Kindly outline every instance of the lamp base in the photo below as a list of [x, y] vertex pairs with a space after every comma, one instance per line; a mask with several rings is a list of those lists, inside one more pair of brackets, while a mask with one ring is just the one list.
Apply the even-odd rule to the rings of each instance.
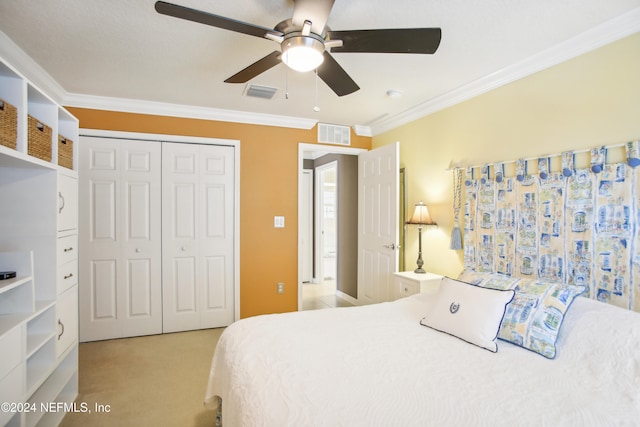
[[426, 272], [423, 268], [419, 267], [414, 270], [414, 273], [422, 274], [426, 274]]

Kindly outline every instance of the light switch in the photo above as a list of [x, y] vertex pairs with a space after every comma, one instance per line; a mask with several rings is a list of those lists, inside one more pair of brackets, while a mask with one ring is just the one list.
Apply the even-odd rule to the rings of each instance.
[[274, 228], [284, 228], [285, 226], [285, 217], [283, 216], [275, 216], [274, 219]]

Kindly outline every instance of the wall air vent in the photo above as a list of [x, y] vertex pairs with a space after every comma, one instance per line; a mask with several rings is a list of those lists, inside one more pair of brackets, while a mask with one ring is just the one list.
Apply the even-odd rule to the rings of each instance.
[[318, 123], [318, 142], [323, 143], [342, 145], [349, 146], [350, 144], [350, 127], [346, 126], [329, 124]]
[[272, 99], [278, 89], [277, 88], [257, 85], [247, 85], [245, 90], [244, 95], [250, 97], [254, 97], [264, 99]]

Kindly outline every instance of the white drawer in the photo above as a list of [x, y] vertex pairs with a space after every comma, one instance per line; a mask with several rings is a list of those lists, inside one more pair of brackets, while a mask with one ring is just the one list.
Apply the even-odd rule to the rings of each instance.
[[57, 294], [60, 295], [61, 294], [74, 285], [78, 283], [78, 265], [77, 260], [73, 260], [58, 267], [57, 284]]
[[401, 298], [416, 294], [420, 292], [420, 284], [416, 282], [407, 281], [400, 279], [396, 279], [396, 298]]
[[57, 265], [61, 265], [65, 264], [70, 261], [74, 260], [78, 258], [78, 236], [75, 234], [67, 236], [58, 238], [57, 243], [57, 249], [58, 253], [57, 260]]
[[18, 365], [23, 358], [23, 327], [21, 325], [12, 329], [8, 332], [0, 337], [0, 349], [3, 349], [0, 353], [0, 378], [2, 378], [15, 367]]
[[[5, 377], [0, 379], [0, 403], [19, 403], [24, 402], [24, 396], [25, 392], [24, 387], [25, 379], [25, 372], [24, 363], [21, 363], [11, 371]], [[5, 426], [16, 413], [13, 412], [0, 411], [0, 425]]]

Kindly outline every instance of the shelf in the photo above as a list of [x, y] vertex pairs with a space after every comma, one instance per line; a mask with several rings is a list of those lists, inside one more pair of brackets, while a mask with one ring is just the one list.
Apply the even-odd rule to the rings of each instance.
[[18, 314], [0, 315], [0, 336], [24, 322], [30, 317], [30, 313], [22, 313]]
[[16, 277], [10, 279], [0, 280], [0, 294], [1, 294], [24, 284], [32, 280], [32, 276], [24, 276], [22, 277]]
[[33, 280], [29, 280], [25, 282], [21, 282], [19, 286], [14, 286], [0, 293], [0, 315], [27, 314], [33, 313], [35, 308]]
[[0, 167], [36, 169], [56, 169], [57, 166], [51, 163], [38, 159], [16, 150], [4, 146], [0, 146]]
[[[77, 352], [68, 355], [66, 359], [61, 363], [60, 367], [53, 372], [31, 397], [27, 402], [34, 403], [38, 405], [42, 402], [65, 402], [69, 403], [74, 401], [78, 393], [77, 378]], [[29, 427], [34, 426], [40, 421], [45, 414], [39, 410], [35, 412], [27, 414], [27, 421], [26, 425]]]
[[48, 341], [27, 359], [26, 385], [27, 395], [32, 395], [43, 383], [53, 371], [55, 367], [55, 340], [52, 339]]
[[50, 305], [48, 309], [35, 316], [27, 322], [27, 350], [26, 357], [29, 358], [49, 341], [56, 337], [55, 324], [56, 324], [55, 309], [55, 305]]

